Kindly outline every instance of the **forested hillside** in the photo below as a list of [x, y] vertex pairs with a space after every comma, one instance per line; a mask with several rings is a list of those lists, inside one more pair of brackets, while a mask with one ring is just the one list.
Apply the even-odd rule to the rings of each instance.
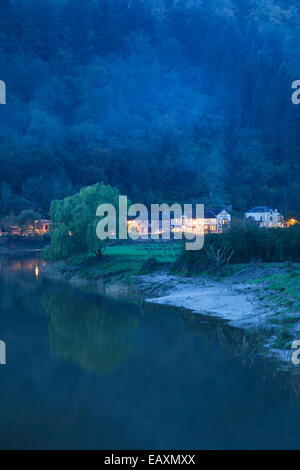
[[1, 0], [0, 31], [0, 79], [7, 83], [7, 104], [0, 107], [0, 211], [2, 215], [31, 207], [47, 212], [51, 201], [77, 191], [80, 187], [102, 181], [117, 187], [134, 202], [208, 201], [230, 203], [238, 211], [257, 204], [267, 204], [285, 212], [294, 209], [300, 211], [300, 107], [291, 103], [291, 83], [300, 78], [300, 13], [297, 0], [20, 0]]

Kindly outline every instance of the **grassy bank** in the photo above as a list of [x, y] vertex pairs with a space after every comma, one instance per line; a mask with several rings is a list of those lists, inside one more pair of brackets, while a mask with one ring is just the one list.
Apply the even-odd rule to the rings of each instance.
[[134, 243], [107, 247], [100, 261], [94, 254], [82, 254], [60, 262], [59, 265], [59, 270], [66, 275], [75, 275], [87, 279], [97, 279], [101, 278], [107, 281], [113, 279], [127, 281], [133, 276], [141, 274], [146, 274], [160, 269], [167, 268], [176, 260], [179, 254], [181, 247], [181, 243]]

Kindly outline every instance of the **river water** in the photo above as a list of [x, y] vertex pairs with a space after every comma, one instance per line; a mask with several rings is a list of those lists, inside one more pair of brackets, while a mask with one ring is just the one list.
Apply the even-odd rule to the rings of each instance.
[[258, 355], [250, 340], [246, 340], [243, 332], [229, 327], [224, 322], [208, 320], [205, 316], [194, 316], [180, 310], [156, 306], [137, 307], [133, 304], [108, 300], [42, 279], [39, 272], [40, 259], [32, 256], [25, 258], [0, 258], [0, 339], [6, 342], [6, 365], [0, 365], [0, 448], [9, 449], [266, 449], [300, 448], [300, 421], [299, 378], [298, 374], [278, 370], [278, 364]]

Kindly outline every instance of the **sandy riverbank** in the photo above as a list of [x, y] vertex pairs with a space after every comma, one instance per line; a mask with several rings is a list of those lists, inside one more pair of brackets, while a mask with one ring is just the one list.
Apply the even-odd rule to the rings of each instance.
[[155, 303], [187, 308], [195, 313], [210, 315], [228, 320], [234, 326], [240, 327], [251, 326], [255, 326], [263, 324], [268, 316], [268, 312], [263, 307], [257, 300], [253, 294], [251, 286], [244, 283], [238, 283], [234, 284], [228, 280], [218, 281], [201, 277], [192, 278], [188, 278], [173, 276], [166, 274], [156, 274], [158, 275], [140, 276], [141, 286], [146, 289], [152, 285], [156, 290], [159, 296], [147, 298], [146, 301]]

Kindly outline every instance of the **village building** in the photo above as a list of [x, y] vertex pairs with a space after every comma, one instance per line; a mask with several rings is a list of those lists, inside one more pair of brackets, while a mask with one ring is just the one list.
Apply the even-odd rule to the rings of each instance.
[[149, 218], [144, 220], [136, 220], [136, 217], [128, 216], [127, 220], [128, 232], [134, 234], [139, 234], [139, 236], [144, 236], [145, 239], [147, 236], [156, 235], [163, 235], [163, 228], [166, 227], [166, 220], [163, 225], [162, 214], [163, 213], [159, 213], [159, 217], [156, 219], [151, 219], [150, 215]]
[[174, 213], [171, 212], [169, 221], [162, 222], [162, 214], [160, 213], [158, 220], [136, 220], [135, 217], [128, 217], [127, 221], [128, 231], [132, 233], [135, 233], [145, 237], [153, 235], [163, 235], [164, 231], [170, 230], [171, 237], [174, 238], [175, 233], [192, 233], [196, 235], [204, 233], [221, 233], [230, 228], [231, 222], [231, 214], [225, 209], [212, 210], [208, 208], [204, 207], [204, 218], [198, 218], [196, 212], [196, 207], [193, 206], [191, 218], [187, 218], [184, 214], [181, 218], [175, 218]]
[[35, 221], [35, 228], [34, 226], [35, 233], [40, 234], [38, 235], [43, 235], [47, 233], [49, 233], [52, 228], [52, 224], [51, 220], [47, 219], [41, 219]]
[[12, 236], [17, 235], [21, 235], [21, 228], [17, 225], [13, 225], [7, 228], [7, 235]]
[[285, 225], [288, 229], [289, 228], [293, 226], [298, 225], [300, 224], [300, 221], [295, 218], [291, 218], [286, 221], [285, 220]]
[[[181, 225], [182, 227], [182, 231], [188, 233], [192, 233], [196, 235], [203, 233], [217, 233], [218, 229], [217, 228], [217, 218], [211, 210], [205, 207], [204, 210], [204, 218], [198, 218], [197, 216], [195, 207], [193, 207], [192, 218], [187, 218], [183, 216]], [[174, 228], [179, 228], [175, 226]]]
[[144, 235], [148, 235], [151, 231], [151, 223], [147, 220], [136, 220], [136, 217], [131, 216], [127, 216], [127, 221], [128, 233], [135, 234], [139, 234], [140, 236]]
[[284, 227], [284, 220], [282, 216], [277, 209], [271, 209], [266, 206], [257, 206], [245, 212], [245, 221], [252, 221], [257, 224], [261, 228], [280, 228]]
[[221, 233], [231, 228], [231, 214], [224, 208], [220, 208], [222, 209], [216, 209], [212, 210], [212, 211], [215, 216], [217, 220], [217, 232]]
[[20, 227], [18, 224], [11, 225], [5, 228], [3, 227], [0, 228], [0, 236], [9, 236], [7, 237], [17, 236], [28, 237], [36, 235], [34, 234], [43, 235], [49, 233], [52, 228], [52, 224], [51, 220], [47, 219], [40, 219], [35, 221], [31, 224], [29, 224], [24, 227]]
[[214, 209], [214, 210], [204, 207], [204, 218], [198, 218], [196, 212], [195, 208], [193, 207], [192, 218], [188, 219], [184, 216], [183, 216], [182, 220], [176, 219], [170, 222], [174, 224], [173, 232], [181, 230], [184, 232], [188, 232], [197, 234], [201, 234], [204, 230], [204, 233], [221, 233], [230, 228], [231, 224], [231, 216], [229, 212], [225, 209]]

